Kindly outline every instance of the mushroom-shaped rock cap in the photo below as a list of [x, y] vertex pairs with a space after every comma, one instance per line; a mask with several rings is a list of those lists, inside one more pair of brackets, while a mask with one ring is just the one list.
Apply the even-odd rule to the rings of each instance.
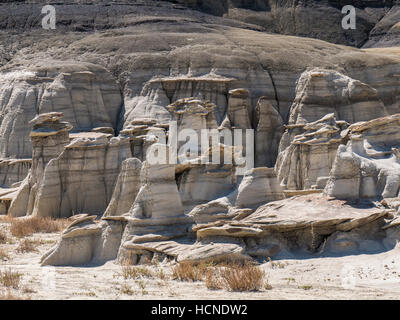
[[130, 122], [131, 125], [145, 125], [149, 126], [153, 125], [157, 123], [157, 120], [149, 118], [137, 118], [139, 119], [135, 119]]
[[229, 95], [232, 97], [236, 98], [247, 99], [249, 95], [249, 91], [247, 89], [241, 88], [237, 88], [239, 89], [233, 89], [229, 91]]
[[93, 132], [104, 133], [114, 135], [115, 133], [113, 128], [111, 127], [97, 127], [90, 130]]
[[214, 104], [208, 101], [203, 101], [196, 98], [186, 98], [178, 100], [177, 101], [167, 107], [168, 110], [177, 114], [190, 113], [194, 114], [207, 115], [216, 107]]
[[38, 125], [48, 122], [55, 122], [60, 120], [64, 115], [62, 112], [50, 112], [48, 113], [38, 114], [35, 118], [30, 121], [29, 123], [35, 125], [35, 126]]
[[41, 137], [55, 135], [62, 132], [69, 132], [73, 127], [69, 122], [59, 121], [63, 116], [63, 112], [52, 112], [40, 114], [30, 121], [31, 124], [33, 124], [33, 129], [30, 134], [31, 137]]
[[338, 126], [334, 113], [331, 113], [316, 121], [304, 125], [305, 132], [295, 137], [292, 143], [295, 144], [309, 144], [307, 145], [316, 144], [332, 144], [341, 142], [343, 138], [340, 134], [342, 128]]
[[400, 113], [384, 117], [377, 118], [369, 121], [364, 121], [352, 124], [349, 128], [352, 132], [360, 132], [365, 131], [372, 128], [381, 126], [386, 125], [392, 124], [397, 122], [400, 126]]

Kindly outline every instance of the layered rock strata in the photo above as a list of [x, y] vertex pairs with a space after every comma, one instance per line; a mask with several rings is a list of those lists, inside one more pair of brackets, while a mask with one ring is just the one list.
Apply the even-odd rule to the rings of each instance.
[[289, 124], [303, 124], [315, 121], [321, 118], [327, 114], [333, 113], [338, 120], [343, 120], [352, 123], [369, 120], [387, 115], [387, 111], [383, 103], [377, 96], [377, 90], [362, 82], [351, 78], [336, 71], [317, 69], [303, 72], [297, 83], [296, 92], [296, 97], [291, 107]]
[[[359, 251], [366, 252], [373, 252], [393, 248], [393, 242], [384, 242], [387, 236], [385, 218], [391, 217], [390, 211], [375, 207], [372, 203], [361, 204], [357, 207], [338, 200], [332, 202], [321, 195], [307, 195], [274, 202], [261, 206], [253, 213], [242, 219], [235, 221], [216, 222], [199, 226], [196, 230], [198, 239], [203, 243], [213, 242], [215, 246], [220, 242], [239, 243], [243, 249], [243, 253], [253, 257], [263, 258], [270, 257], [289, 257], [295, 254], [299, 255], [321, 254], [325, 255], [350, 253]], [[311, 209], [309, 202], [313, 204]]]
[[349, 125], [344, 121], [336, 121], [335, 115], [331, 113], [319, 120], [303, 125], [286, 125], [285, 137], [281, 143], [284, 145], [286, 139], [293, 135], [293, 131], [303, 131], [302, 134], [295, 135], [289, 146], [280, 152], [275, 168], [280, 184], [284, 189], [291, 190], [304, 190], [314, 188], [323, 189], [329, 176], [339, 145], [346, 142], [346, 136], [343, 130]]
[[255, 166], [260, 167], [274, 167], [279, 151], [279, 144], [284, 131], [284, 123], [282, 118], [278, 111], [274, 108], [267, 97], [261, 97], [258, 102], [255, 111], [255, 122], [254, 126], [255, 130]]
[[228, 91], [236, 79], [219, 76], [194, 77], [171, 77], [151, 79], [144, 87], [139, 97], [134, 97], [128, 104], [128, 110], [124, 123], [128, 123], [136, 118], [152, 118], [158, 119], [160, 123], [167, 123], [172, 120], [172, 116], [167, 107], [179, 100], [191, 97], [201, 100], [208, 101], [217, 106], [213, 111], [216, 120], [220, 125], [226, 112], [228, 103], [227, 99]]
[[128, 138], [116, 138], [106, 134], [96, 133], [80, 134], [70, 142], [69, 131], [72, 127], [69, 123], [60, 121], [62, 114], [54, 112], [40, 115], [31, 121], [34, 125], [31, 135], [33, 150], [32, 170], [22, 184], [17, 197], [13, 200], [9, 212], [12, 216], [30, 215], [48, 217], [67, 217], [84, 212], [91, 212], [99, 215], [104, 213], [111, 198], [116, 180], [120, 171], [121, 162], [131, 156], [130, 143]]
[[62, 152], [65, 146], [69, 144], [69, 132], [73, 127], [67, 122], [61, 121], [63, 114], [58, 112], [43, 114], [37, 116], [30, 122], [33, 128], [30, 134], [32, 143], [32, 165], [31, 169], [19, 188], [17, 195], [11, 204], [9, 211], [10, 216], [21, 216], [30, 215], [33, 211], [37, 194], [43, 179], [45, 169], [48, 163]]
[[341, 145], [338, 150], [330, 176], [329, 180], [324, 192], [330, 196], [336, 197], [340, 199], [385, 198], [395, 198], [399, 197], [400, 183], [400, 162], [399, 158], [400, 138], [400, 114], [396, 114], [391, 116], [375, 119], [370, 121], [353, 124], [348, 128], [349, 142], [345, 145]]
[[52, 112], [63, 112], [66, 121], [72, 124], [74, 131], [89, 131], [93, 128], [100, 127], [111, 127], [117, 130], [119, 114], [121, 110], [122, 100], [118, 85], [112, 77], [105, 69], [98, 66], [86, 63], [78, 63], [70, 64], [63, 62], [54, 62], [51, 67], [38, 66], [27, 69], [1, 73], [0, 100], [0, 158], [28, 158], [32, 156], [32, 148], [29, 136], [32, 127], [28, 122], [38, 114]]
[[0, 161], [0, 186], [7, 188], [12, 187], [20, 182], [25, 179], [30, 169], [32, 161], [31, 159], [4, 159]]
[[140, 189], [141, 184], [140, 181], [140, 174], [142, 163], [139, 159], [135, 158], [129, 158], [122, 162], [121, 168], [114, 190], [113, 194], [107, 208], [104, 213], [104, 217], [111, 216], [119, 216], [125, 214], [129, 212], [132, 206], [132, 202], [136, 197]]

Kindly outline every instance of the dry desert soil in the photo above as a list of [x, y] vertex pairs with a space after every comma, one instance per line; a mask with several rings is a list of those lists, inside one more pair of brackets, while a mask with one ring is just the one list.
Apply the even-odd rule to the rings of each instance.
[[[259, 266], [264, 272], [264, 281], [273, 288], [263, 288], [255, 292], [232, 292], [224, 289], [218, 290], [209, 290], [203, 281], [195, 282], [180, 281], [172, 279], [172, 270], [175, 264], [170, 262], [136, 267], [149, 270], [153, 275], [145, 276], [141, 275], [134, 279], [124, 279], [122, 267], [111, 261], [99, 266], [59, 267], [40, 267], [40, 257], [52, 247], [59, 237], [59, 233], [38, 233], [22, 238], [13, 237], [10, 232], [11, 221], [4, 217], [0, 225], [0, 230], [7, 235], [7, 242], [0, 245], [0, 252], [7, 253], [8, 258], [1, 257], [0, 272], [10, 271], [21, 275], [18, 286], [14, 288], [0, 284], [0, 299], [12, 298], [36, 300], [72, 300], [99, 299], [126, 300], [155, 299], [159, 300], [172, 299], [204, 300], [213, 299], [254, 299], [263, 300], [288, 299], [292, 300], [311, 299], [324, 299], [328, 300], [341, 299], [400, 299], [400, 246], [390, 251], [374, 254], [350, 255], [351, 256], [299, 259], [291, 259], [268, 261]], [[31, 240], [37, 250], [32, 252], [19, 252], [18, 247], [26, 239]]]

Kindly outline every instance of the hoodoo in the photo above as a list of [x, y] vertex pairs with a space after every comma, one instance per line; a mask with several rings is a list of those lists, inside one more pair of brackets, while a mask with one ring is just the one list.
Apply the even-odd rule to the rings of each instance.
[[[140, 294], [159, 299], [167, 295], [187, 298], [224, 298], [243, 299], [237, 291], [261, 291], [259, 297], [300, 299], [306, 296], [331, 299], [331, 290], [345, 298], [371, 297], [400, 294], [393, 277], [398, 281], [400, 222], [400, 1], [353, 1], [357, 19], [357, 29], [342, 29], [342, 1], [287, 0], [159, 1], [59, 1], [48, 4], [55, 14], [55, 28], [45, 29], [41, 22], [43, 5], [38, 1], [3, 1], [0, 5], [0, 298], [23, 291], [39, 298], [49, 298], [49, 289], [37, 289], [42, 270], [54, 272], [57, 283], [53, 298], [94, 297], [97, 286], [107, 294], [120, 287], [112, 299]], [[349, 273], [340, 268], [352, 264], [357, 283], [350, 293], [340, 289]], [[3, 277], [8, 270], [21, 272], [21, 284], [3, 288]], [[268, 277], [280, 288], [267, 297]], [[204, 281], [204, 286], [186, 282], [182, 291], [181, 280]], [[372, 264], [383, 264], [381, 270]]]

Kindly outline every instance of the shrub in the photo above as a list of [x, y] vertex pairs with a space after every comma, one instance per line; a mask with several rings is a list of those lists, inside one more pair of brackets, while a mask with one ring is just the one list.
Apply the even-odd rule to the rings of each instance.
[[11, 223], [11, 234], [19, 238], [31, 235], [35, 233], [49, 233], [61, 231], [66, 225], [68, 223], [66, 219], [62, 219], [54, 220], [50, 218], [36, 217], [30, 217], [32, 218], [14, 219]]
[[263, 285], [264, 272], [257, 267], [247, 263], [243, 265], [235, 264], [225, 268], [221, 270], [220, 274], [222, 283], [226, 286], [228, 290], [235, 291], [257, 291], [261, 289]]
[[14, 272], [9, 269], [9, 270], [4, 271], [0, 272], [0, 283], [4, 286], [8, 288], [12, 287], [10, 288], [18, 289], [22, 275], [23, 274], [17, 273], [19, 272]]

